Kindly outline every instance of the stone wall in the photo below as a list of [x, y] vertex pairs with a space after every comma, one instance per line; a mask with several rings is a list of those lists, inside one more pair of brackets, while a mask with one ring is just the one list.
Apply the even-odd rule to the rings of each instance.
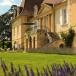
[[25, 16], [21, 16], [17, 17], [13, 22], [12, 25], [12, 49], [16, 44], [16, 48], [24, 48], [24, 40], [26, 25], [25, 27], [24, 23], [27, 22], [27, 17]]
[[39, 49], [32, 49], [26, 50], [26, 52], [33, 53], [40, 53], [53, 54], [59, 54], [62, 55], [60, 54], [65, 55], [71, 55], [69, 54], [73, 55], [76, 55], [76, 48], [61, 48], [63, 49], [57, 48], [41, 48]]
[[47, 44], [48, 43], [48, 39], [47, 34], [44, 30], [38, 30], [37, 33], [37, 48], [41, 48]]
[[75, 48], [76, 46], [76, 33], [74, 38], [72, 47]]

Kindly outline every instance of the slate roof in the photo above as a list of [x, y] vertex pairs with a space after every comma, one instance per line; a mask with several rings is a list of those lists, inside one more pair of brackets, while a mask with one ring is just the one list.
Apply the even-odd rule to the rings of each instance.
[[[35, 5], [39, 6], [38, 7], [39, 9], [42, 3], [45, 4], [43, 3], [53, 4], [57, 4], [62, 2], [63, 1], [65, 0], [24, 0], [26, 1], [22, 0], [24, 1], [22, 2], [24, 5], [22, 6], [24, 6], [22, 11], [20, 15], [25, 16], [33, 16], [34, 8]], [[24, 2], [25, 2], [26, 3], [24, 3]]]
[[24, 8], [21, 13], [20, 15], [31, 16], [33, 15], [34, 7], [36, 5], [37, 5], [39, 9], [40, 7], [40, 6], [43, 1], [44, 0], [25, 0]]

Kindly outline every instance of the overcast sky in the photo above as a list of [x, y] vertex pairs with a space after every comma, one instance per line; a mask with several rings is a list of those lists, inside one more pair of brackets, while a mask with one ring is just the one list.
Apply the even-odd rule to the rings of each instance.
[[6, 12], [10, 9], [11, 5], [16, 5], [20, 6], [21, 2], [21, 0], [0, 0], [0, 15], [4, 14]]

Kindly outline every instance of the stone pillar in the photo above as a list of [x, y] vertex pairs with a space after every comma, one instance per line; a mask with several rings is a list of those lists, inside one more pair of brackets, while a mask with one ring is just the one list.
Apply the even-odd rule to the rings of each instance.
[[42, 30], [43, 28], [43, 17], [42, 19]]
[[55, 20], [54, 11], [51, 16], [51, 32], [55, 32]]
[[37, 42], [38, 40], [36, 35], [35, 40], [35, 48], [37, 48]]
[[37, 29], [40, 29], [40, 19], [38, 19]]
[[40, 18], [40, 29], [42, 29], [42, 18]]
[[48, 15], [48, 32], [51, 32], [51, 15], [52, 14]]
[[15, 38], [14, 34], [15, 36], [15, 30], [13, 26], [12, 29], [12, 48], [14, 48], [14, 39], [15, 41], [14, 37]]
[[71, 0], [67, 0], [67, 23], [69, 28], [70, 28], [71, 22]]
[[42, 17], [42, 30], [44, 27], [43, 28], [44, 23], [43, 25], [44, 21]]
[[43, 24], [42, 27], [43, 25], [43, 30], [45, 30], [45, 17], [43, 17]]

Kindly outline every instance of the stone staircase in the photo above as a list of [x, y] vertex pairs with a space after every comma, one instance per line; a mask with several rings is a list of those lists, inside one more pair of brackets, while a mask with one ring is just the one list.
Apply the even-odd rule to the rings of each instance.
[[44, 46], [43, 48], [51, 48], [52, 47], [53, 48], [58, 47], [62, 44], [64, 44], [64, 43], [59, 37], [56, 33], [48, 32], [47, 31], [47, 35], [48, 37], [49, 43]]
[[48, 40], [49, 38], [49, 43], [51, 43], [55, 41], [60, 39], [58, 35], [56, 33], [48, 32], [47, 31]]

